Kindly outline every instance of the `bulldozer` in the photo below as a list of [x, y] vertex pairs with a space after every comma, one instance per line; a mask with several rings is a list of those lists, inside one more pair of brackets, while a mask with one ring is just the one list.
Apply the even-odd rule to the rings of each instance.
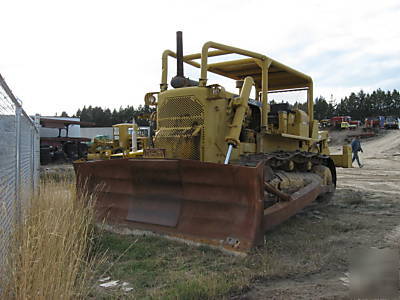
[[[97, 197], [96, 208], [98, 217], [110, 224], [137, 232], [151, 232], [195, 243], [204, 244], [230, 251], [244, 253], [255, 247], [263, 244], [265, 232], [273, 228], [294, 215], [316, 199], [328, 198], [334, 193], [336, 185], [336, 167], [328, 147], [328, 132], [318, 130], [319, 125], [313, 114], [313, 81], [310, 77], [262, 54], [214, 42], [206, 42], [199, 53], [183, 55], [182, 33], [177, 31], [177, 51], [165, 50], [162, 55], [162, 70], [160, 91], [145, 94], [145, 104], [156, 109], [153, 119], [154, 127], [151, 141], [143, 151], [143, 157], [75, 163], [78, 190], [96, 193]], [[286, 103], [269, 104], [268, 97], [274, 92], [302, 91], [307, 96], [307, 112], [292, 108]], [[208, 84], [208, 76], [212, 73], [236, 83], [237, 92], [230, 92], [219, 84]], [[171, 89], [168, 83], [168, 60], [171, 56], [177, 60], [177, 75], [171, 79]], [[195, 81], [184, 76], [184, 63], [200, 70], [199, 80]], [[346, 167], [351, 161], [351, 151], [344, 146], [343, 153], [336, 155], [336, 161]], [[210, 57], [222, 59], [216, 62], [210, 62]], [[230, 54], [235, 59], [226, 59]]]
[[113, 130], [113, 134], [112, 139], [103, 136], [95, 137], [88, 150], [87, 160], [103, 160], [119, 158], [126, 158], [143, 157], [143, 148], [147, 148], [148, 138], [148, 133], [146, 128], [138, 127], [135, 122], [132, 123], [126, 123], [116, 124], [112, 126]]

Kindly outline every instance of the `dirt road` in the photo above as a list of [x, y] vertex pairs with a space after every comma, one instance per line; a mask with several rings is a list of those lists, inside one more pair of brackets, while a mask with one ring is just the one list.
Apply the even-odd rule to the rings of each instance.
[[348, 188], [357, 189], [368, 192], [377, 193], [384, 193], [400, 199], [400, 132], [396, 130], [387, 134], [380, 138], [362, 144], [364, 152], [360, 154], [361, 159], [364, 166], [361, 170], [355, 161], [354, 164], [355, 168], [347, 169], [338, 169], [338, 188]]
[[[262, 278], [255, 280], [248, 293], [241, 295], [239, 299], [347, 299], [349, 294], [348, 279], [350, 253], [355, 249], [368, 249], [372, 247], [383, 248], [399, 248], [400, 242], [400, 131], [396, 130], [368, 142], [362, 142], [364, 153], [361, 154], [364, 165], [361, 169], [354, 163], [355, 168], [347, 169], [337, 168], [338, 180], [337, 190], [333, 200], [327, 204], [316, 204], [306, 209], [300, 214], [270, 234], [271, 239], [278, 235], [277, 241], [283, 241], [284, 245], [274, 260], [280, 260], [283, 264], [289, 260], [294, 267], [298, 262], [298, 257], [295, 259], [290, 247], [293, 247], [293, 240], [302, 226], [308, 226], [311, 247], [304, 246], [299, 240], [294, 245], [300, 244], [295, 253], [307, 261], [303, 268], [294, 268], [293, 272], [289, 275]], [[315, 263], [311, 269], [307, 267], [311, 262]]]

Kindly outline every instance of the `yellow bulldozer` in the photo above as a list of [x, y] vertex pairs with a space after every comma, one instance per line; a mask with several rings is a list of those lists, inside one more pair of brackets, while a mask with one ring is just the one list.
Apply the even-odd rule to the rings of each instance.
[[[334, 192], [336, 184], [336, 173], [335, 164], [328, 148], [328, 132], [318, 130], [319, 125], [313, 115], [313, 82], [310, 77], [262, 54], [212, 42], [204, 43], [200, 53], [183, 55], [182, 34], [177, 32], [177, 53], [167, 50], [162, 53], [162, 71], [160, 91], [146, 94], [145, 104], [156, 108], [154, 134], [151, 141], [144, 150], [142, 158], [130, 158], [100, 161], [78, 162], [74, 164], [77, 177], [78, 190], [86, 189], [98, 195], [96, 207], [99, 218], [105, 218], [108, 223], [136, 230], [148, 231], [223, 248], [232, 251], [246, 252], [253, 247], [263, 244], [265, 232], [292, 216], [319, 197], [327, 197]], [[307, 98], [307, 112], [291, 108], [288, 103], [269, 104], [268, 97], [274, 92], [304, 91]], [[237, 93], [228, 91], [220, 84], [207, 84], [210, 72], [236, 81]], [[168, 57], [177, 58], [177, 74], [171, 81], [172, 90], [168, 84]], [[194, 81], [184, 76], [184, 63], [200, 69], [199, 81]], [[345, 148], [343, 154], [336, 155], [335, 160], [343, 166], [351, 166], [350, 152]], [[224, 59], [218, 62], [209, 62], [210, 57], [216, 58], [234, 54], [234, 60]]]
[[112, 139], [102, 136], [94, 138], [88, 149], [87, 160], [103, 160], [119, 158], [128, 158], [143, 157], [143, 148], [146, 148], [148, 143], [148, 132], [147, 128], [138, 127], [135, 123], [122, 123], [120, 124], [116, 124], [112, 126], [113, 130], [113, 134]]

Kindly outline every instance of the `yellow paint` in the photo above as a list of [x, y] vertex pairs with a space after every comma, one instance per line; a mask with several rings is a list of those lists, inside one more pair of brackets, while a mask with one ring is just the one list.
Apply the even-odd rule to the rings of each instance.
[[346, 168], [352, 168], [352, 154], [351, 147], [348, 145], [344, 145], [343, 148], [342, 154], [332, 155], [329, 156], [333, 159], [333, 160], [336, 166]]
[[148, 137], [137, 137], [138, 145], [141, 150], [133, 152], [131, 151], [132, 143], [132, 136], [130, 130], [135, 130], [137, 135], [139, 127], [135, 124], [129, 123], [122, 123], [113, 125], [113, 135], [112, 140], [104, 140], [95, 138], [90, 148], [89, 149], [87, 159], [90, 160], [106, 160], [111, 158], [130, 157], [142, 157], [143, 153], [142, 149], [148, 146]]
[[[168, 57], [176, 57], [175, 53], [169, 50], [164, 51], [162, 57], [162, 72], [160, 90], [157, 101], [150, 101], [146, 95], [146, 103], [157, 108], [157, 129], [154, 139], [155, 148], [164, 149], [166, 158], [194, 159], [206, 162], [223, 163], [229, 143], [235, 146], [231, 156], [232, 163], [239, 159], [240, 155], [260, 152], [267, 153], [280, 150], [289, 151], [297, 150], [321, 153], [329, 155], [327, 132], [318, 131], [319, 123], [313, 117], [313, 83], [310, 77], [268, 57], [254, 52], [212, 42], [207, 42], [200, 53], [189, 54], [182, 57], [185, 63], [200, 69], [199, 86], [168, 89], [167, 77], [168, 71]], [[276, 116], [270, 115], [271, 107], [267, 101], [268, 91], [285, 90], [299, 88], [307, 90], [307, 112], [298, 109], [278, 112]], [[238, 92], [229, 92], [217, 84], [207, 85], [208, 71], [242, 82]], [[247, 58], [212, 63], [208, 63], [208, 57], [225, 55], [229, 53], [239, 54]], [[344, 166], [348, 164], [347, 152], [340, 156], [335, 156]], [[257, 93], [250, 105], [248, 99], [253, 85]]]

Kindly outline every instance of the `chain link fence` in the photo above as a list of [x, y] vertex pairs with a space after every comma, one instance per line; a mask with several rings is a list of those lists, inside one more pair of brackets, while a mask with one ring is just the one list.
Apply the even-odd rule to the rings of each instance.
[[38, 189], [39, 180], [40, 152], [39, 119], [37, 115], [33, 121], [23, 109], [21, 104], [15, 97], [0, 74], [0, 271], [6, 259], [10, 236], [14, 224], [21, 220], [22, 211], [29, 199]]

